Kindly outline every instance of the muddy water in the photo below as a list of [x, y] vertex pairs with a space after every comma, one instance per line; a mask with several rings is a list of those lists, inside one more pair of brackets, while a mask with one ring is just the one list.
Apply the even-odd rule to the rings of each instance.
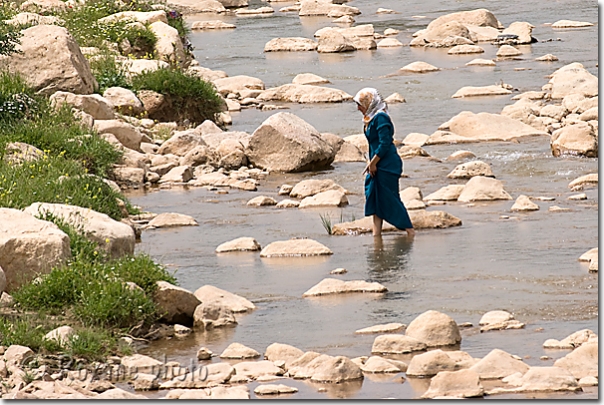
[[[363, 217], [362, 163], [335, 163], [333, 170], [311, 173], [272, 175], [262, 182], [256, 193], [231, 190], [224, 196], [198, 187], [131, 193], [131, 201], [152, 212], [177, 212], [193, 216], [200, 223], [198, 227], [145, 231], [137, 248], [174, 270], [181, 286], [192, 291], [208, 283], [251, 299], [258, 308], [250, 314], [238, 316], [237, 327], [154, 344], [145, 353], [187, 364], [201, 345], [219, 353], [234, 341], [262, 351], [275, 341], [332, 355], [358, 356], [369, 355], [374, 336], [354, 335], [355, 329], [388, 322], [408, 323], [429, 308], [447, 313], [459, 323], [468, 322], [476, 325], [484, 312], [504, 308], [527, 325], [521, 330], [479, 333], [477, 326], [463, 330], [460, 349], [480, 358], [496, 348], [524, 357], [527, 364], [546, 366], [569, 352], [541, 348], [547, 338], [561, 339], [583, 327], [598, 332], [598, 275], [590, 274], [577, 257], [598, 244], [598, 188], [586, 189], [587, 201], [569, 201], [568, 183], [580, 175], [598, 171], [597, 159], [551, 157], [548, 137], [537, 137], [514, 143], [485, 143], [425, 147], [439, 161], [417, 158], [404, 161], [407, 177], [400, 181], [401, 188], [417, 185], [425, 196], [443, 186], [457, 182], [445, 178], [455, 165], [443, 159], [458, 149], [470, 150], [489, 164], [514, 199], [520, 195], [555, 197], [553, 202], [536, 201], [541, 210], [525, 214], [510, 213], [511, 201], [465, 204], [455, 202], [429, 209], [444, 210], [463, 220], [461, 228], [419, 231], [413, 241], [398, 233], [385, 234], [380, 242], [369, 236], [328, 236], [319, 215], [329, 215], [333, 223]], [[194, 16], [189, 21], [218, 19], [238, 25], [235, 31], [191, 34], [196, 57], [202, 66], [226, 71], [230, 76], [243, 74], [263, 79], [268, 87], [289, 83], [297, 73], [314, 73], [329, 79], [333, 86], [353, 94], [363, 86], [375, 86], [386, 96], [396, 91], [405, 97], [408, 103], [390, 106], [399, 140], [411, 132], [431, 133], [442, 123], [462, 110], [496, 112], [512, 102], [509, 96], [458, 100], [449, 97], [462, 86], [495, 84], [501, 80], [522, 91], [537, 90], [548, 81], [545, 76], [565, 64], [577, 61], [597, 75], [597, 27], [578, 30], [553, 30], [546, 25], [561, 18], [597, 22], [596, 3], [584, 1], [557, 1], [539, 4], [513, 1], [490, 8], [505, 26], [515, 21], [527, 21], [536, 26], [532, 35], [541, 40], [562, 39], [520, 47], [524, 53], [521, 60], [499, 62], [495, 68], [468, 68], [463, 65], [474, 57], [495, 58], [496, 47], [483, 43], [486, 53], [476, 56], [448, 56], [445, 50], [420, 50], [407, 47], [326, 56], [315, 53], [262, 54], [263, 45], [275, 36], [311, 36], [317, 29], [331, 24], [328, 18], [304, 18], [279, 12], [266, 17]], [[389, 27], [399, 29], [401, 42], [408, 43], [412, 32], [424, 27], [430, 20], [445, 13], [468, 9], [463, 3], [429, 1], [403, 8], [398, 1], [354, 1], [349, 4], [362, 9], [356, 24], [373, 23], [378, 33]], [[248, 208], [244, 203], [258, 195], [277, 196], [279, 185], [292, 184], [306, 178], [331, 178], [351, 192], [350, 205], [340, 209], [278, 210], [272, 207]], [[430, 380], [409, 379], [401, 384], [400, 376], [368, 377], [362, 382], [334, 385], [319, 385], [301, 381], [285, 380], [301, 390], [290, 398], [416, 398], [426, 390]], [[257, 253], [215, 254], [214, 249], [221, 243], [242, 236], [253, 236], [263, 247], [273, 241], [299, 237], [314, 238], [335, 252], [331, 257], [296, 259], [261, 259]], [[352, 103], [329, 105], [288, 105], [291, 111], [322, 131], [344, 136], [360, 133], [360, 118]], [[302, 299], [302, 294], [339, 266], [349, 270], [341, 279], [377, 281], [388, 287], [388, 293]], [[251, 132], [272, 113], [252, 109], [233, 114], [233, 129]], [[429, 75], [392, 75], [399, 68], [418, 59], [445, 69]], [[597, 389], [587, 389], [582, 394], [547, 394], [549, 398], [597, 398]], [[556, 54], [561, 62], [541, 63], [533, 60], [547, 53]], [[377, 7], [396, 9], [401, 14], [375, 15]], [[567, 212], [553, 213], [547, 210], [552, 204], [571, 209]], [[257, 1], [249, 1], [252, 8], [268, 5]], [[291, 3], [272, 3], [276, 10]]]

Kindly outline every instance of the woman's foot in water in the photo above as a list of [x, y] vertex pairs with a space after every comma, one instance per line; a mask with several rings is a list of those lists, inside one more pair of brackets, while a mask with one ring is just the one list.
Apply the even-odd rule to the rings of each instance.
[[408, 228], [407, 230], [406, 228], [407, 235], [412, 238], [415, 236], [415, 230], [412, 228]]

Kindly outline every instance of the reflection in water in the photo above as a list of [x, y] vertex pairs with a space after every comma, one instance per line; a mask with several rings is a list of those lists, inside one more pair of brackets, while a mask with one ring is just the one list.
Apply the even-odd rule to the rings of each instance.
[[348, 381], [337, 383], [323, 383], [313, 382], [309, 380], [305, 380], [305, 384], [306, 383], [317, 391], [326, 393], [327, 397], [331, 399], [339, 399], [352, 398], [356, 396], [361, 389], [363, 384], [363, 379]]
[[398, 281], [403, 274], [404, 276], [407, 259], [412, 247], [413, 239], [405, 235], [397, 235], [393, 238], [389, 238], [385, 240], [380, 237], [374, 238], [374, 244], [368, 248], [367, 255], [368, 274], [371, 281], [375, 281], [381, 283], [390, 283]]
[[431, 378], [407, 378], [407, 381], [413, 390], [415, 394], [416, 395], [412, 398], [418, 398], [422, 395], [427, 391], [429, 387], [431, 382]]

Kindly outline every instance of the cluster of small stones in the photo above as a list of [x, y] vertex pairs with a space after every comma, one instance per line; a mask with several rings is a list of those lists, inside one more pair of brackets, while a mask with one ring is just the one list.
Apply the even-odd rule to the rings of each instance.
[[[77, 371], [67, 369], [58, 357], [37, 355], [28, 347], [15, 345], [0, 348], [0, 377], [2, 381], [2, 398], [10, 399], [145, 399], [144, 392], [157, 391], [166, 399], [249, 399], [250, 395], [249, 383], [261, 382], [254, 390], [255, 395], [294, 395], [298, 389], [287, 385], [287, 380], [308, 380], [328, 390], [335, 384], [363, 380], [365, 376], [384, 375], [402, 383], [411, 378], [430, 378], [428, 390], [418, 394], [422, 398], [469, 398], [490, 395], [543, 392], [580, 391], [585, 387], [598, 386], [598, 336], [591, 330], [580, 330], [561, 340], [547, 339], [543, 344], [544, 349], [569, 350], [568, 354], [556, 360], [552, 366], [529, 366], [522, 358], [496, 348], [480, 359], [458, 349], [462, 340], [460, 327], [473, 328], [471, 324], [458, 325], [451, 317], [438, 311], [430, 310], [418, 316], [407, 326], [400, 324], [377, 325], [355, 332], [377, 334], [368, 355], [351, 358], [304, 351], [288, 344], [274, 343], [268, 346], [263, 355], [253, 348], [234, 342], [217, 355], [206, 347], [199, 348], [196, 359], [186, 366], [176, 361], [158, 360], [142, 354], [108, 358], [106, 362], [89, 364]], [[525, 327], [506, 311], [492, 311], [484, 314], [480, 321], [481, 330], [501, 330]], [[65, 325], [44, 337], [64, 344], [73, 331]], [[117, 386], [126, 383], [139, 393], [132, 393]], [[407, 353], [409, 361], [396, 360], [390, 357]], [[541, 361], [551, 360], [545, 354]]]

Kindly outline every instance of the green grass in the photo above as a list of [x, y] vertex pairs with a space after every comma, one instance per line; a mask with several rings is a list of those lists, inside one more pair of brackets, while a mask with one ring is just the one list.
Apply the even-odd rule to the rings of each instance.
[[150, 116], [152, 119], [165, 120], [169, 117], [175, 115], [178, 121], [188, 120], [193, 125], [199, 124], [207, 119], [215, 121], [217, 115], [222, 109], [222, 100], [216, 91], [213, 85], [195, 77], [189, 76], [176, 69], [161, 69], [151, 72], [147, 72], [133, 77], [132, 82], [133, 87], [136, 91], [145, 90], [151, 90], [163, 94], [172, 107], [169, 116]]
[[117, 199], [125, 199], [121, 194], [116, 192], [98, 177], [82, 175], [83, 169], [78, 163], [61, 157], [41, 159], [37, 161], [15, 166], [0, 160], [0, 206], [9, 208], [22, 209], [36, 202], [67, 204], [92, 209], [98, 212], [104, 213], [117, 220], [124, 217]]
[[[57, 111], [52, 107], [48, 98], [35, 94], [19, 76], [0, 72], [0, 107], [16, 100], [28, 100], [23, 107], [5, 114], [0, 113], [0, 206], [21, 209], [35, 202], [44, 202], [76, 205], [104, 213], [119, 221], [123, 216], [118, 199], [125, 203], [130, 213], [135, 211], [122, 194], [112, 190], [101, 178], [109, 177], [113, 165], [119, 161], [122, 152], [90, 130], [83, 127], [73, 116], [69, 108], [65, 105]], [[14, 165], [5, 159], [7, 143], [18, 142], [29, 144], [45, 152], [41, 159]]]
[[0, 56], [4, 55], [7, 56], [15, 53], [16, 49], [20, 42], [21, 32], [10, 25], [5, 23], [4, 21], [10, 19], [16, 12], [12, 3], [3, 1], [0, 5]]
[[[38, 281], [23, 286], [13, 294], [16, 303], [24, 310], [48, 310], [52, 313], [73, 313], [75, 318], [87, 326], [100, 326], [122, 328], [132, 326], [140, 322], [153, 322], [159, 318], [152, 300], [152, 292], [155, 287], [155, 281], [161, 280], [176, 283], [174, 277], [146, 256], [133, 256], [103, 263], [90, 263], [82, 261], [72, 261], [68, 265], [54, 269], [48, 274], [40, 277]], [[142, 287], [145, 293], [128, 289], [125, 284], [128, 280]]]
[[27, 346], [35, 352], [43, 354], [62, 353], [73, 358], [80, 358], [91, 361], [103, 360], [107, 356], [115, 354], [128, 355], [133, 352], [128, 346], [120, 342], [117, 334], [111, 332], [101, 328], [92, 328], [79, 325], [72, 325], [75, 334], [62, 347], [58, 342], [51, 340], [45, 340], [44, 336], [53, 329], [66, 324], [56, 319], [51, 320], [48, 316], [39, 314], [15, 316], [0, 316], [0, 344], [7, 347], [13, 344]]
[[326, 213], [327, 214], [319, 214], [322, 224], [324, 228], [329, 235], [333, 235], [332, 223], [330, 215]]

